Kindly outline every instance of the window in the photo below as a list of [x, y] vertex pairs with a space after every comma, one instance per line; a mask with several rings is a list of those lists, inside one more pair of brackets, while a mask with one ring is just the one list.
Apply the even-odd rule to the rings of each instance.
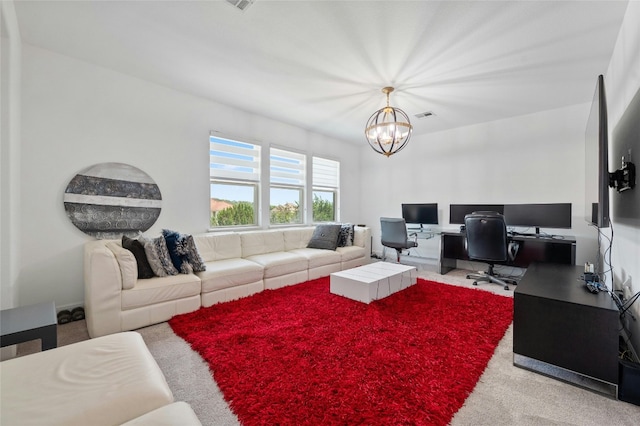
[[313, 185], [313, 205], [312, 209], [313, 215], [313, 222], [330, 222], [338, 220], [337, 207], [339, 184], [339, 162], [318, 157], [313, 157], [312, 161]]
[[257, 145], [225, 139], [210, 135], [210, 226], [214, 227], [258, 225], [259, 211], [260, 155], [261, 146]]
[[282, 225], [327, 222], [339, 221], [339, 162], [319, 157], [313, 157], [306, 154], [272, 147], [263, 149], [262, 145], [220, 137], [213, 131], [209, 136], [210, 154], [210, 228], [253, 227], [264, 226], [267, 221], [269, 225]]
[[304, 211], [304, 199], [306, 176], [306, 158], [304, 154], [297, 153], [274, 148], [270, 148], [270, 224], [299, 224], [303, 223]]

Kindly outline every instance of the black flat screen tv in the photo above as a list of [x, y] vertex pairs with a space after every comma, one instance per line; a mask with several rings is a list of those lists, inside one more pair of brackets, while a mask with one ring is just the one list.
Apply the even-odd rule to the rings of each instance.
[[438, 225], [438, 212], [437, 203], [430, 203], [428, 204], [422, 203], [420, 204], [402, 204], [402, 216], [407, 224], [419, 224], [422, 228], [422, 225]]
[[597, 81], [596, 88], [585, 132], [585, 220], [589, 223], [601, 228], [609, 227], [609, 184], [608, 161], [608, 134], [606, 97], [603, 76], [599, 75]]
[[548, 203], [544, 204], [508, 204], [504, 206], [504, 216], [506, 225], [510, 227], [536, 227], [536, 234], [540, 234], [539, 228], [557, 228], [570, 229], [572, 226], [571, 217], [572, 219], [572, 207], [571, 203]]
[[451, 204], [450, 207], [449, 224], [464, 224], [464, 217], [468, 214], [475, 212], [484, 211], [490, 211], [499, 213], [504, 215], [504, 205], [500, 204], [501, 205], [495, 204], [490, 205], [480, 204]]

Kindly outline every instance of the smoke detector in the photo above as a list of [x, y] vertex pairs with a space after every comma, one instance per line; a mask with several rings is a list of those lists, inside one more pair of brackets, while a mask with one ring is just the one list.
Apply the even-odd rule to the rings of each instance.
[[228, 3], [232, 5], [238, 9], [242, 11], [245, 11], [250, 5], [254, 3], [255, 0], [226, 0]]

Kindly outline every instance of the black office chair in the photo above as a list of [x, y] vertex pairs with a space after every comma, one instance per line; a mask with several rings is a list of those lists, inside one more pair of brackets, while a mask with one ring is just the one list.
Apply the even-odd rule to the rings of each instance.
[[489, 267], [486, 273], [472, 274], [467, 274], [466, 279], [474, 279], [473, 285], [477, 285], [478, 281], [485, 281], [502, 285], [505, 290], [509, 290], [508, 282], [517, 284], [516, 280], [505, 278], [498, 278], [494, 270], [494, 264], [498, 262], [505, 262], [508, 258], [508, 246], [507, 231], [504, 216], [496, 212], [474, 212], [465, 216], [466, 241], [467, 253], [470, 260], [476, 260], [488, 263]]
[[[406, 221], [402, 218], [392, 218], [380, 217], [381, 229], [381, 242], [383, 246], [383, 259], [385, 259], [385, 254], [386, 246], [395, 249], [397, 253], [397, 262], [400, 263], [400, 256], [403, 249], [409, 249], [418, 246], [417, 239], [417, 233], [407, 234]], [[415, 237], [410, 241], [409, 236]]]

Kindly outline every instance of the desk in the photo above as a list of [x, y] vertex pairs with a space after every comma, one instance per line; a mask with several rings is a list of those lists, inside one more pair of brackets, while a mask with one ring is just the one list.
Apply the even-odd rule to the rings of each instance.
[[412, 236], [412, 234], [416, 234], [418, 239], [430, 239], [441, 233], [441, 231], [433, 229], [423, 228], [408, 228], [407, 231], [408, 236]]
[[442, 231], [440, 227], [431, 227], [429, 228], [409, 228], [407, 229], [409, 241], [413, 241], [415, 238], [418, 246], [402, 252], [405, 257], [410, 262], [416, 261], [420, 264], [427, 262], [432, 265], [436, 265], [439, 258], [439, 236]]
[[[617, 393], [618, 376], [619, 312], [610, 295], [605, 292], [594, 294], [589, 292], [580, 277], [583, 273], [583, 268], [575, 265], [547, 264], [534, 263], [527, 270], [514, 292], [514, 332], [513, 341], [514, 365], [545, 374], [615, 397]], [[550, 371], [546, 365], [558, 367], [576, 375], [567, 375], [561, 370]]]
[[41, 349], [44, 350], [52, 349], [57, 347], [57, 322], [54, 302], [46, 302], [39, 304], [19, 307], [10, 309], [2, 310], [0, 314], [1, 346], [3, 347], [41, 338]]
[[[509, 241], [519, 242], [518, 252], [514, 260], [496, 264], [526, 268], [533, 262], [553, 263], [575, 265], [576, 239], [570, 235], [562, 238], [540, 237], [520, 235], [508, 236]], [[440, 274], [444, 274], [456, 268], [456, 260], [469, 260], [465, 247], [465, 234], [458, 232], [441, 232], [439, 270]]]

